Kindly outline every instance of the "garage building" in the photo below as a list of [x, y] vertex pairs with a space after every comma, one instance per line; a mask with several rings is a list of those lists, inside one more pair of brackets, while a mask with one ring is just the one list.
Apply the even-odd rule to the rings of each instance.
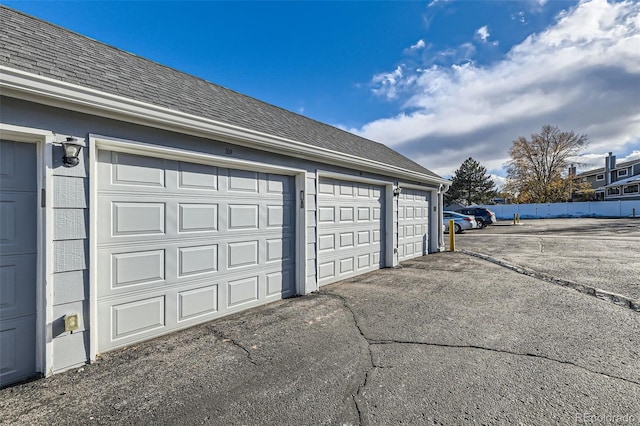
[[84, 364], [104, 352], [293, 295], [306, 295], [324, 285], [442, 249], [442, 195], [450, 182], [383, 145], [268, 104], [123, 51], [5, 7], [0, 7], [0, 82], [1, 94], [0, 147], [0, 287], [0, 386], [38, 374], [48, 375]]

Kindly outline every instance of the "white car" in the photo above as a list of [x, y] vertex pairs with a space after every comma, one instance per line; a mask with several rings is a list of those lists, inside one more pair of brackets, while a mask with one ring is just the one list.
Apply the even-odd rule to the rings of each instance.
[[445, 233], [449, 233], [449, 220], [454, 219], [454, 233], [460, 233], [465, 230], [478, 228], [478, 225], [474, 216], [470, 216], [458, 213], [451, 211], [443, 211], [443, 220], [445, 228]]

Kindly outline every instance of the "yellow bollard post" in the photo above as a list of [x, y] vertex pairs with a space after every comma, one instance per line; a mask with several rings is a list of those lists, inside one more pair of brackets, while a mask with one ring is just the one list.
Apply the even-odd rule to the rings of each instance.
[[454, 220], [450, 218], [449, 223], [449, 237], [450, 251], [453, 252], [455, 251], [455, 233]]
[[513, 224], [516, 225], [517, 223], [517, 215], [518, 214], [514, 213], [513, 218]]

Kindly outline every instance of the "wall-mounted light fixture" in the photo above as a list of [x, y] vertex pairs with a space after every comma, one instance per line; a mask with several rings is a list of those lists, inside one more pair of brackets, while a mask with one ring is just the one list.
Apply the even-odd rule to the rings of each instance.
[[62, 146], [65, 153], [62, 160], [64, 167], [76, 167], [79, 163], [79, 156], [82, 146], [75, 137], [67, 137], [65, 142], [62, 142]]
[[398, 187], [393, 190], [393, 195], [397, 197], [398, 196], [401, 194], [402, 190], [402, 188], [400, 187]]

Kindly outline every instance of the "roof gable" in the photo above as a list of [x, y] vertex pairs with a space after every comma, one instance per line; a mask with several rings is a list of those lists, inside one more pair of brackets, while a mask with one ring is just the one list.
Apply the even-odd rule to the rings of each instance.
[[363, 138], [337, 128], [280, 108], [105, 44], [14, 10], [0, 6], [0, 64], [20, 70], [181, 112], [300, 142], [308, 145], [400, 167], [417, 173], [440, 179], [436, 174], [380, 143]]

